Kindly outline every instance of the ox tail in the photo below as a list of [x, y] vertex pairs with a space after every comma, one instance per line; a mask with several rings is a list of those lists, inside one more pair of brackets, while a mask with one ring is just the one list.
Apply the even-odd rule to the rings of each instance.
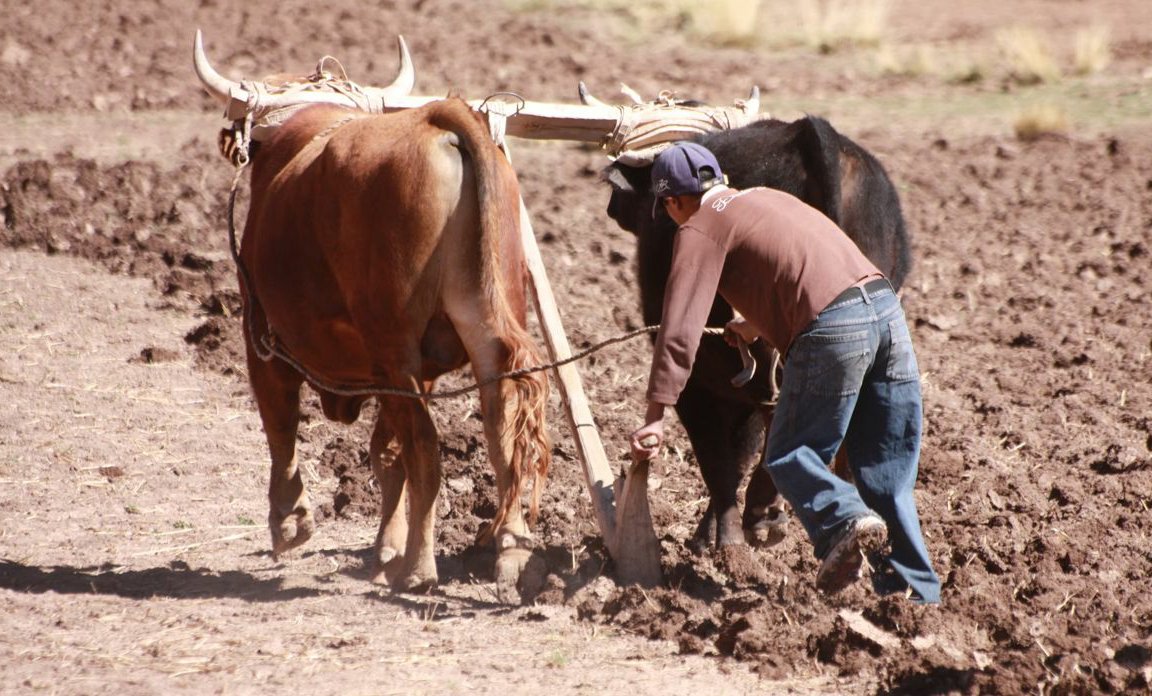
[[898, 291], [911, 267], [911, 258], [907, 237], [907, 231], [897, 191], [880, 161], [868, 151], [837, 131], [823, 118], [808, 116], [809, 127], [802, 136], [811, 140], [805, 150], [812, 159], [806, 164], [812, 172], [820, 172], [815, 178], [820, 183], [821, 210], [848, 233], [867, 255], [888, 277]]
[[[494, 331], [508, 348], [502, 371], [511, 372], [542, 364], [544, 359], [525, 324], [527, 273], [520, 234], [520, 195], [515, 173], [505, 156], [494, 143], [482, 118], [459, 99], [449, 99], [434, 105], [430, 112], [431, 124], [457, 134], [462, 149], [471, 157], [480, 216], [481, 282], [487, 306], [491, 309]], [[548, 384], [545, 372], [535, 372], [505, 379], [500, 391], [505, 396], [502, 441], [511, 443], [508, 462], [511, 484], [491, 524], [480, 536], [481, 541], [490, 540], [495, 531], [501, 529], [522, 497], [526, 484], [531, 483], [529, 524], [534, 525], [538, 517], [540, 499], [550, 464], [551, 445], [546, 426]]]
[[[521, 497], [526, 486], [530, 484], [531, 494], [528, 515], [528, 525], [533, 528], [538, 520], [540, 501], [550, 464], [551, 443], [547, 433], [546, 420], [548, 393], [548, 383], [544, 372], [536, 372], [528, 375], [511, 378], [510, 398], [506, 404], [505, 431], [502, 438], [512, 443], [509, 461], [510, 483], [509, 494], [502, 500], [492, 523], [480, 536], [480, 542], [490, 541], [493, 531], [501, 529]], [[509, 370], [517, 370], [539, 365], [542, 361], [534, 347], [528, 342], [526, 350], [513, 350], [509, 366]]]
[[[912, 259], [908, 239], [909, 235], [897, 189], [882, 164], [874, 155], [857, 144], [845, 138], [842, 157], [849, 165], [844, 167], [843, 177], [845, 193], [844, 205], [846, 209], [850, 206], [856, 209], [856, 215], [872, 230], [877, 248], [866, 250], [888, 277], [898, 292], [912, 267]], [[850, 181], [849, 173], [855, 177]]]

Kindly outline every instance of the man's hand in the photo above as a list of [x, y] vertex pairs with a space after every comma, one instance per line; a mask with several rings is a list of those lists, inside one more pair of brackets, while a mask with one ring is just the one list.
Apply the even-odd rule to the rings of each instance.
[[723, 335], [724, 340], [732, 347], [739, 347], [739, 341], [750, 345], [760, 338], [758, 331], [742, 317], [738, 316], [726, 324]]
[[645, 425], [632, 433], [630, 441], [632, 458], [636, 461], [645, 461], [654, 457], [658, 452], [664, 441], [663, 404], [649, 402], [645, 420]]

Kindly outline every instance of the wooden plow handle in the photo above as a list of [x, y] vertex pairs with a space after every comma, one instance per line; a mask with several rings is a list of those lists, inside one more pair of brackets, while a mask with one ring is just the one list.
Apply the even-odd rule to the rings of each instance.
[[[649, 461], [633, 463], [623, 480], [615, 479], [599, 435], [575, 364], [571, 363], [555, 368], [556, 377], [577, 450], [582, 463], [597, 522], [617, 571], [617, 579], [622, 585], [635, 584], [645, 587], [655, 587], [663, 583], [659, 543], [654, 531], [647, 495]], [[521, 234], [534, 302], [552, 361], [562, 360], [572, 355], [536, 240], [526, 206], [520, 199]]]

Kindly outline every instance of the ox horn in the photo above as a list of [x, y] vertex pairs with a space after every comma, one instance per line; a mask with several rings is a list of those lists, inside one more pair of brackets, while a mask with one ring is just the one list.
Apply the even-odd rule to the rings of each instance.
[[754, 115], [759, 113], [760, 99], [760, 95], [758, 86], [753, 86], [749, 96], [743, 103], [743, 110], [748, 115]]
[[579, 99], [581, 103], [587, 106], [602, 107], [608, 107], [609, 105], [590, 94], [585, 83], [581, 80], [578, 84], [578, 89]]
[[644, 104], [644, 101], [638, 92], [624, 83], [621, 83], [620, 87], [621, 93], [630, 99], [634, 104], [639, 105]]
[[398, 35], [398, 49], [400, 65], [398, 76], [388, 87], [370, 91], [378, 93], [382, 97], [394, 97], [409, 96], [414, 86], [415, 80], [414, 69], [408, 48], [402, 35]]
[[239, 83], [230, 80], [219, 74], [210, 64], [204, 51], [201, 29], [197, 29], [194, 42], [194, 67], [197, 75], [209, 93], [219, 101], [226, 104], [230, 99], [230, 95], [233, 89], [240, 87]]

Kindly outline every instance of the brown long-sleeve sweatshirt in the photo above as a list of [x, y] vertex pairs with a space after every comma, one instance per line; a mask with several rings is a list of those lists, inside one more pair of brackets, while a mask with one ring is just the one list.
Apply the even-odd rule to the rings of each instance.
[[699, 210], [677, 230], [663, 310], [663, 322], [656, 341], [647, 394], [648, 400], [667, 405], [676, 403], [690, 373], [712, 301], [717, 291], [781, 353], [786, 353], [794, 338], [842, 291], [883, 275], [842, 230], [822, 213], [787, 193], [767, 188], [737, 190], [719, 186], [705, 193]]

